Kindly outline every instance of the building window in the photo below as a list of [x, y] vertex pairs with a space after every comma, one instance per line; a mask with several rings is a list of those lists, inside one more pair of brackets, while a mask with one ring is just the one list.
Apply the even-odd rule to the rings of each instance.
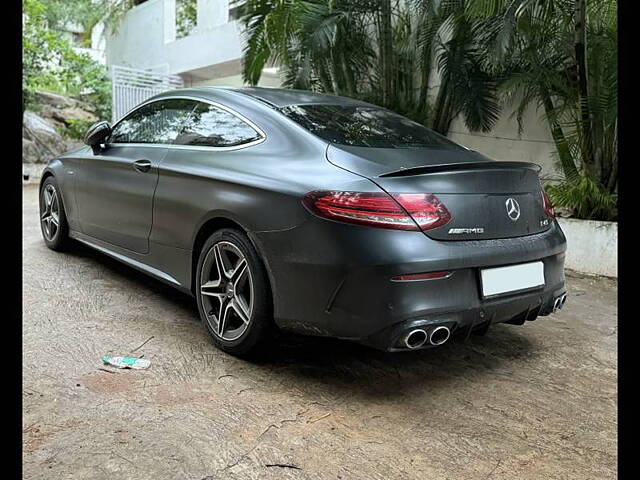
[[194, 33], [197, 23], [197, 0], [176, 0], [176, 38], [182, 38]]
[[230, 22], [238, 19], [242, 16], [244, 8], [245, 0], [229, 0], [229, 12], [228, 17]]

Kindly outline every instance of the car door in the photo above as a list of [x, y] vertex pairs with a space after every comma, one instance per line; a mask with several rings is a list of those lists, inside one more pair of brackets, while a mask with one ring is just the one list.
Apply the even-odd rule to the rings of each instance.
[[158, 179], [158, 167], [167, 153], [167, 147], [178, 134], [195, 105], [195, 101], [184, 99], [166, 99], [149, 103], [138, 108], [116, 124], [104, 148], [82, 159], [76, 194], [80, 224], [83, 233], [90, 236], [137, 253], [149, 253], [149, 239], [153, 218], [153, 198]]

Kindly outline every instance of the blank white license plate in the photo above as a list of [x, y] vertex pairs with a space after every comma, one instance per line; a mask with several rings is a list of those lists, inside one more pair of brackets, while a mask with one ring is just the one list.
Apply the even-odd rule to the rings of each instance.
[[486, 269], [481, 270], [482, 290], [485, 297], [534, 288], [545, 285], [544, 270], [544, 266], [542, 262], [533, 262], [529, 263], [509, 266]]

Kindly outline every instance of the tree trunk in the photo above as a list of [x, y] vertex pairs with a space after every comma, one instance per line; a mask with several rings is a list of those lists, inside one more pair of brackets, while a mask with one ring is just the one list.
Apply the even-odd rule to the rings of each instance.
[[617, 188], [618, 167], [617, 134], [617, 121], [616, 121], [614, 130], [613, 149], [611, 153], [611, 167], [606, 180], [606, 187], [609, 193], [615, 193]]
[[441, 83], [438, 88], [438, 92], [436, 98], [433, 115], [432, 128], [439, 133], [443, 133], [442, 130], [442, 118], [444, 113], [446, 98], [447, 82], [448, 84], [447, 78], [443, 76], [441, 79]]
[[440, 134], [447, 136], [453, 119], [459, 112], [454, 110], [454, 99], [452, 94], [449, 91], [446, 95], [446, 100], [444, 113], [441, 120], [441, 127]]
[[539, 89], [540, 96], [542, 100], [550, 130], [556, 147], [565, 178], [570, 180], [578, 177], [578, 171], [569, 148], [565, 135], [555, 117], [553, 102], [547, 90], [544, 86], [540, 86]]
[[329, 49], [330, 54], [330, 58], [329, 62], [330, 66], [329, 70], [333, 79], [334, 93], [338, 95], [342, 95], [342, 87], [344, 83], [342, 76], [343, 73], [341, 64], [340, 59], [336, 59], [336, 57], [333, 46]]
[[356, 92], [356, 88], [354, 74], [352, 69], [348, 61], [344, 52], [341, 52], [341, 64], [343, 69], [343, 73], [345, 81], [347, 94], [351, 97], [355, 96]]
[[431, 59], [431, 45], [429, 45], [424, 47], [421, 53], [422, 55], [422, 63], [418, 103], [419, 111], [423, 114], [427, 111], [428, 103], [428, 95], [431, 67], [432, 64]]
[[317, 69], [318, 77], [322, 86], [324, 93], [333, 93], [333, 89], [332, 85], [331, 80], [325, 66], [324, 62], [321, 60], [317, 62]]
[[578, 79], [579, 104], [581, 121], [581, 157], [585, 170], [596, 182], [601, 183], [601, 169], [594, 154], [592, 146], [592, 139], [591, 116], [589, 108], [589, 94], [587, 70], [586, 45], [586, 0], [575, 0], [575, 23], [574, 48]]
[[380, 59], [382, 67], [381, 71], [382, 79], [382, 101], [385, 106], [389, 104], [392, 93], [392, 57], [393, 53], [392, 46], [392, 29], [391, 6], [391, 0], [380, 0], [379, 23], [379, 49]]

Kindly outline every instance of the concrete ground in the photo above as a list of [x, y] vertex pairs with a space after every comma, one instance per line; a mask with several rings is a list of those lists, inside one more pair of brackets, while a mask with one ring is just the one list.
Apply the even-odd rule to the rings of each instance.
[[[49, 251], [40, 238], [37, 209], [37, 186], [24, 186], [23, 417], [24, 478], [136, 479], [368, 479], [613, 479], [617, 473], [617, 331], [616, 282], [606, 279], [567, 277], [569, 299], [563, 312], [519, 326], [496, 325], [485, 336], [449, 342], [440, 348], [390, 355], [341, 341], [289, 336], [278, 342], [270, 359], [257, 362], [242, 361], [214, 349], [200, 323], [194, 301], [180, 293], [81, 245], [68, 254]], [[106, 371], [99, 360], [106, 352], [125, 354], [152, 338], [136, 352], [153, 362], [147, 371]]]

